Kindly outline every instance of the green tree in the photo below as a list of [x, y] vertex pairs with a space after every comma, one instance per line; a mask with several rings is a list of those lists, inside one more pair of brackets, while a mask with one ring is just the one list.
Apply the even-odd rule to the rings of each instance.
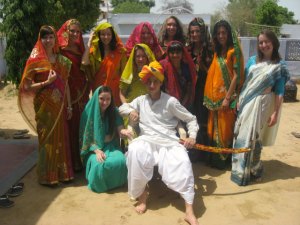
[[111, 12], [116, 13], [150, 13], [150, 7], [145, 5], [146, 4], [136, 1], [125, 1], [115, 6], [114, 10]]
[[93, 27], [95, 22], [96, 22], [100, 15], [100, 9], [99, 7], [101, 0], [91, 0], [87, 1], [87, 0], [82, 1], [76, 0], [47, 0], [47, 6], [48, 4], [46, 18], [49, 24], [51, 24], [55, 27], [58, 28], [67, 20], [71, 18], [75, 18], [79, 20], [83, 29], [83, 30], [87, 30]]
[[37, 36], [40, 26], [46, 23], [45, 16], [45, 11], [44, 2], [40, 1], [32, 2], [31, 1], [17, 0], [12, 1], [8, 0], [0, 0], [0, 4], [2, 7], [0, 16], [2, 21], [0, 28], [1, 33], [6, 37], [6, 47], [4, 56], [8, 68], [7, 69], [6, 80], [9, 80], [16, 84], [20, 82], [21, 75], [23, 71], [26, 60], [28, 57], [33, 46], [37, 39]]
[[111, 3], [113, 7], [115, 7], [125, 2], [129, 2], [140, 3], [144, 4], [146, 7], [150, 8], [155, 6], [155, 0], [141, 0], [143, 1], [135, 0], [112, 0]]
[[94, 26], [94, 24], [99, 16], [100, 12], [99, 6], [100, 0], [85, 0], [83, 1], [73, 0], [14, 0], [0, 0], [1, 11], [0, 12], [0, 19], [2, 19], [2, 23], [0, 25], [0, 32], [6, 37], [6, 46], [5, 55], [4, 55], [8, 69], [7, 70], [6, 79], [11, 81], [16, 84], [19, 84], [25, 63], [35, 42], [36, 42], [39, 29], [43, 24], [48, 24], [58, 28], [67, 20], [71, 18], [77, 18], [81, 23], [84, 30], [88, 29]]
[[282, 24], [281, 20], [279, 16], [280, 12], [279, 13], [279, 8], [276, 2], [272, 0], [268, 0], [259, 5], [259, 6], [256, 11], [256, 15], [257, 23], [265, 25], [276, 26], [281, 26]]
[[229, 4], [226, 6], [227, 12], [228, 20], [234, 29], [238, 31], [240, 35], [246, 35], [247, 31], [246, 29], [245, 22], [254, 23], [256, 22], [255, 12], [261, 0], [229, 0]]

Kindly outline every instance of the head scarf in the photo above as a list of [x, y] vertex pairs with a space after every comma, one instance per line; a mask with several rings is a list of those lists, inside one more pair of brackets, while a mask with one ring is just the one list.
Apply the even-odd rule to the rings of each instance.
[[[122, 75], [120, 79], [120, 81], [125, 83], [127, 84], [131, 84], [133, 77], [134, 70], [135, 66], [135, 59], [134, 61], [135, 53], [135, 47], [132, 49], [130, 56], [124, 69]], [[153, 53], [149, 47], [145, 44], [136, 44], [135, 46], [138, 46], [142, 47], [144, 50], [148, 58], [149, 63], [155, 60], [155, 57]]]
[[36, 131], [36, 127], [35, 114], [33, 103], [35, 95], [35, 91], [25, 89], [26, 79], [32, 80], [33, 76], [37, 75], [42, 72], [49, 71], [53, 68], [49, 60], [41, 40], [40, 34], [41, 30], [46, 27], [52, 30], [55, 37], [55, 45], [53, 48], [53, 53], [58, 53], [59, 51], [58, 43], [55, 29], [52, 26], [44, 25], [40, 29], [38, 39], [26, 63], [19, 89], [18, 104], [21, 114], [32, 130]]
[[80, 131], [79, 140], [81, 148], [81, 155], [82, 155], [84, 159], [85, 157], [90, 151], [90, 150], [94, 150], [98, 148], [103, 149], [104, 145], [105, 132], [103, 128], [103, 123], [101, 117], [101, 110], [99, 102], [99, 92], [102, 88], [104, 86], [100, 86], [94, 92], [92, 97], [87, 104], [81, 116], [80, 125]]
[[146, 83], [151, 76], [153, 76], [157, 78], [160, 82], [163, 82], [164, 78], [164, 73], [163, 68], [158, 61], [154, 61], [150, 63], [148, 67], [148, 65], [144, 65], [141, 72], [140, 71], [139, 76], [144, 83]]
[[154, 53], [156, 57], [160, 57], [163, 53], [161, 46], [160, 46], [156, 35], [154, 30], [152, 26], [149, 22], [142, 22], [135, 27], [126, 43], [125, 47], [127, 51], [128, 56], [129, 55], [136, 44], [138, 44], [142, 43], [141, 40], [141, 35], [143, 27], [147, 27], [150, 33], [151, 37], [150, 43], [144, 43], [142, 44], [147, 44]]
[[[169, 94], [174, 97], [180, 100], [184, 94], [180, 89], [178, 79], [176, 76], [176, 71], [169, 58], [169, 52], [170, 46], [174, 43], [179, 43], [183, 45], [181, 42], [177, 41], [173, 41], [168, 44], [168, 45], [166, 53], [166, 58], [160, 62], [164, 69], [166, 78], [168, 80], [167, 85], [169, 86], [165, 87], [169, 90]], [[197, 76], [195, 66], [193, 61], [190, 55], [185, 47], [183, 46], [182, 58], [182, 62], [188, 65], [190, 76], [192, 83], [192, 95], [188, 104], [191, 104], [194, 98], [195, 91], [196, 79]]]
[[[69, 32], [68, 30], [71, 25], [76, 24], [76, 25], [79, 24], [79, 21], [75, 19], [71, 19], [67, 21], [66, 21], [57, 32], [58, 42], [60, 48], [64, 48], [68, 46], [69, 38]], [[79, 36], [75, 43], [78, 47], [79, 50], [81, 54], [83, 54], [85, 49], [84, 46], [83, 38], [82, 37], [82, 33], [80, 32]]]

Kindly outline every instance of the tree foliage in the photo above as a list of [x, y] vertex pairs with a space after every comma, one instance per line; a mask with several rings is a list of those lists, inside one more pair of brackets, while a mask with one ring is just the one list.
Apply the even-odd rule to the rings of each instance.
[[128, 2], [135, 3], [139, 3], [143, 4], [146, 7], [150, 8], [155, 6], [155, 0], [140, 0], [142, 1], [138, 0], [112, 0], [111, 3], [113, 7], [116, 7], [122, 4], [123, 3]]
[[256, 17], [257, 23], [266, 25], [275, 26], [280, 26], [285, 23], [291, 24], [295, 24], [298, 22], [292, 17], [294, 17], [294, 13], [293, 12], [289, 12], [287, 8], [280, 6], [277, 5], [277, 1], [270, 0], [266, 0], [261, 4], [258, 7], [256, 11]]
[[133, 1], [129, 0], [131, 1], [124, 1], [115, 6], [114, 10], [111, 12], [116, 13], [150, 13], [150, 7], [141, 2], [137, 1]]
[[0, 0], [0, 4], [1, 8], [0, 17], [3, 21], [0, 25], [0, 32], [6, 37], [6, 48], [4, 56], [7, 64], [7, 70], [6, 79], [11, 81], [16, 84], [19, 84], [25, 63], [36, 41], [40, 27], [45, 24], [53, 25], [55, 28], [59, 28], [65, 21], [71, 18], [76, 18], [81, 22], [83, 29], [88, 29], [93, 26], [99, 16], [100, 12], [99, 6], [100, 0], [85, 0], [81, 1], [75, 0], [15, 0]]
[[246, 32], [245, 22], [255, 23], [256, 21], [255, 12], [257, 7], [261, 1], [262, 0], [230, 0], [229, 3], [226, 8], [227, 12], [228, 20], [234, 29], [238, 31], [240, 35], [245, 35], [247, 31]]
[[1, 32], [6, 38], [6, 49], [4, 55], [8, 69], [7, 70], [6, 79], [11, 81], [14, 83], [19, 83], [24, 66], [27, 59], [33, 46], [37, 39], [37, 36], [40, 26], [46, 23], [45, 16], [45, 10], [43, 1], [37, 1], [34, 5], [31, 1], [17, 0], [12, 1], [8, 0], [0, 0], [0, 4], [2, 7], [1, 11], [1, 15], [2, 22], [0, 28]]
[[161, 6], [161, 11], [165, 11], [167, 10], [171, 13], [178, 14], [187, 13], [187, 11], [192, 13], [193, 11], [193, 4], [187, 0], [175, 0], [173, 1], [165, 1], [162, 7]]

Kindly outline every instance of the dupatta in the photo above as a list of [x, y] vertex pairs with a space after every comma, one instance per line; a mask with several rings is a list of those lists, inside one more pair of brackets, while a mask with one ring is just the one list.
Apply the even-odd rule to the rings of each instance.
[[163, 51], [160, 45], [159, 44], [158, 39], [152, 26], [149, 22], [142, 22], [135, 27], [126, 43], [125, 47], [127, 50], [127, 55], [129, 55], [136, 44], [142, 43], [141, 39], [141, 35], [143, 27], [145, 27], [149, 30], [151, 37], [150, 43], [144, 43], [142, 44], [147, 44], [154, 53], [156, 57], [160, 57], [163, 55]]
[[[33, 131], [37, 132], [36, 127], [36, 123], [35, 116], [36, 114], [34, 108], [34, 99], [36, 95], [36, 91], [30, 90], [25, 86], [27, 79], [32, 81], [36, 76], [40, 75], [40, 73], [50, 71], [52, 68], [50, 61], [49, 61], [41, 40], [40, 33], [38, 39], [27, 60], [25, 68], [23, 73], [21, 82], [19, 87], [18, 104], [19, 109], [24, 119], [29, 126]], [[55, 29], [52, 26], [45, 25], [40, 28], [48, 27], [52, 29], [55, 36], [55, 46], [53, 47], [53, 51], [56, 55], [59, 51], [59, 48]], [[63, 102], [62, 105], [63, 107]]]
[[[130, 54], [130, 56], [123, 71], [120, 81], [123, 82], [127, 84], [131, 84], [133, 78], [133, 74], [135, 69], [134, 54], [135, 50], [134, 52], [134, 47]], [[134, 46], [139, 46], [143, 48], [147, 56], [149, 63], [155, 61], [155, 56], [149, 46], [145, 44], [137, 44]]]
[[105, 132], [103, 123], [101, 115], [101, 110], [99, 102], [99, 91], [103, 88], [100, 86], [94, 92], [92, 97], [86, 105], [84, 110], [81, 116], [80, 124], [79, 137], [79, 142], [81, 151], [81, 155], [84, 159], [90, 151], [93, 151], [99, 148], [103, 150], [104, 144]]
[[115, 51], [116, 51], [120, 53], [126, 52], [125, 51], [124, 47], [120, 38], [116, 32], [113, 27], [110, 23], [105, 22], [98, 25], [94, 30], [91, 41], [91, 45], [89, 51], [89, 58], [91, 63], [92, 75], [93, 77], [99, 69], [100, 67], [100, 63], [101, 63], [103, 59], [102, 59], [99, 46], [99, 42], [101, 41], [99, 37], [99, 32], [106, 29], [111, 27], [113, 31], [116, 38], [116, 41], [117, 43]]
[[[71, 19], [67, 21], [61, 26], [62, 27], [58, 30], [57, 35], [59, 47], [63, 49], [64, 48], [68, 46], [69, 38], [69, 34], [68, 30], [71, 24], [76, 24], [76, 22], [80, 23], [75, 19]], [[85, 49], [83, 40], [82, 36], [82, 32], [80, 32], [79, 37], [75, 42], [75, 43], [78, 48], [81, 55], [84, 53]]]
[[[182, 93], [177, 75], [177, 71], [176, 70], [172, 64], [168, 55], [170, 46], [174, 43], [180, 43], [182, 46], [182, 43], [178, 41], [171, 41], [168, 45], [166, 52], [167, 52], [166, 58], [160, 62], [163, 67], [165, 71], [165, 75], [167, 80], [167, 84], [165, 88], [168, 90], [168, 94], [178, 99], [178, 100], [182, 99], [182, 98], [185, 93]], [[189, 71], [190, 79], [192, 83], [192, 92], [188, 102], [187, 103], [188, 105], [192, 103], [194, 99], [195, 95], [195, 87], [196, 83], [197, 75], [196, 69], [192, 58], [187, 49], [183, 46], [182, 58], [181, 62], [187, 65]]]

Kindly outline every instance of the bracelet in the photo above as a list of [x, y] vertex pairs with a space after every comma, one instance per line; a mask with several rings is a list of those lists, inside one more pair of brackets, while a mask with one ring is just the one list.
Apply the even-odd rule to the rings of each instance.
[[68, 111], [72, 111], [72, 107], [68, 106], [67, 109]]
[[230, 98], [225, 97], [225, 99], [229, 101], [231, 98], [229, 97]]

